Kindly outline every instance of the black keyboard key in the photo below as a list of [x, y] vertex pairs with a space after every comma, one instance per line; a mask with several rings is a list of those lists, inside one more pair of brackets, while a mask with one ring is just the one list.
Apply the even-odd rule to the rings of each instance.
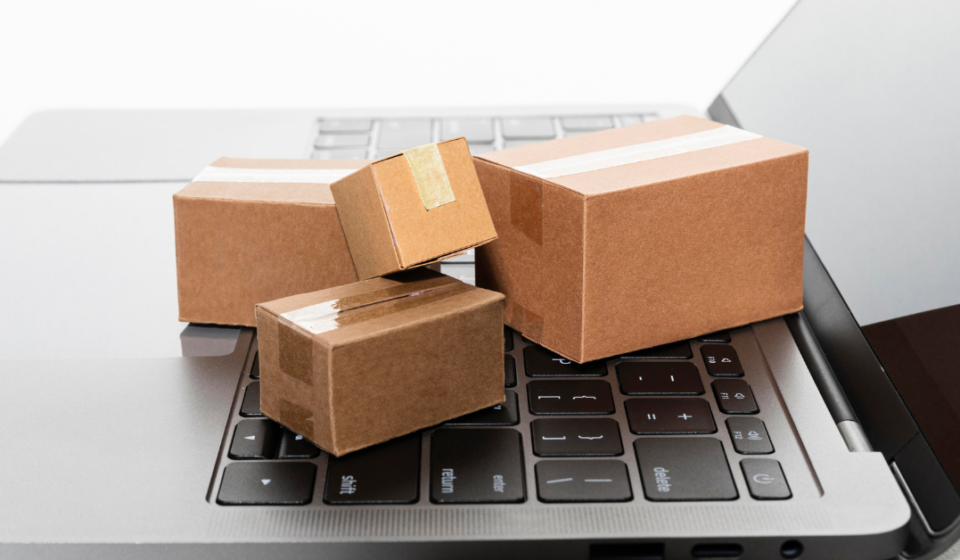
[[539, 456], [553, 457], [568, 456], [615, 456], [623, 453], [618, 423], [614, 420], [602, 418], [578, 418], [574, 419], [536, 419], [531, 424], [534, 453]]
[[317, 466], [308, 462], [261, 462], [259, 463], [234, 463], [226, 466], [217, 500], [221, 505], [301, 505], [310, 503], [312, 499]]
[[721, 442], [712, 438], [641, 438], [634, 441], [634, 445], [645, 494], [650, 501], [703, 501], [736, 499], [738, 495]]
[[789, 499], [792, 495], [784, 474], [778, 461], [771, 459], [742, 459], [741, 466], [749, 491], [752, 497], [759, 500], [776, 500]]
[[259, 355], [258, 351], [255, 355], [253, 363], [251, 367], [250, 378], [257, 380], [259, 380], [260, 376], [259, 361]]
[[615, 410], [614, 403], [609, 383], [601, 380], [578, 380], [546, 381], [541, 380], [528, 383], [527, 388], [531, 413], [540, 415], [553, 414], [612, 414]]
[[717, 432], [708, 401], [697, 398], [646, 398], [625, 400], [625, 407], [631, 432], [638, 434], [704, 434]]
[[517, 384], [517, 380], [516, 361], [512, 356], [506, 355], [504, 357], [505, 381], [505, 387], [515, 387]]
[[773, 454], [774, 448], [763, 423], [760, 419], [753, 417], [733, 417], [726, 420], [730, 436], [733, 442], [734, 448], [737, 453], [750, 455], [757, 454]]
[[518, 503], [524, 501], [525, 495], [523, 475], [522, 446], [520, 433], [512, 429], [480, 429], [438, 429], [431, 437], [431, 500], [436, 503], [494, 503], [507, 502]]
[[534, 344], [523, 349], [525, 370], [528, 377], [594, 377], [605, 376], [607, 372], [606, 362], [601, 360], [579, 364]]
[[628, 501], [633, 498], [625, 463], [614, 460], [590, 460], [584, 461], [558, 460], [538, 462], [535, 467], [539, 500], [546, 502], [619, 502]]
[[318, 457], [321, 451], [312, 443], [301, 435], [295, 433], [289, 430], [283, 430], [278, 458], [283, 459], [306, 459]]
[[705, 343], [731, 343], [731, 338], [729, 332], [724, 330], [697, 337], [697, 341], [698, 340]]
[[687, 359], [692, 358], [692, 351], [689, 342], [684, 341], [659, 346], [647, 349], [639, 350], [622, 355], [621, 358], [671, 359]]
[[331, 456], [327, 472], [323, 502], [334, 505], [355, 504], [406, 504], [418, 502], [419, 496], [420, 433], [415, 433], [348, 454], [339, 458]]
[[749, 385], [746, 381], [739, 379], [724, 379], [722, 380], [717, 380], [712, 383], [713, 390], [719, 407], [722, 412], [729, 414], [756, 414], [759, 410]]
[[246, 387], [239, 414], [244, 417], [263, 417], [260, 407], [260, 387], [259, 382], [254, 382]]
[[690, 362], [621, 362], [616, 367], [622, 393], [630, 395], [699, 395], [704, 393], [699, 372], [696, 365]]
[[519, 411], [517, 394], [513, 391], [506, 392], [506, 401], [498, 405], [469, 414], [447, 422], [448, 425], [478, 426], [504, 426], [517, 425], [519, 422]]
[[281, 430], [280, 426], [271, 420], [242, 420], [237, 424], [228, 456], [233, 459], [270, 459], [274, 458], [280, 438]]
[[508, 327], [504, 327], [504, 351], [507, 352], [512, 351], [514, 347], [513, 331]]
[[701, 351], [707, 370], [710, 375], [721, 377], [739, 377], [743, 376], [743, 369], [735, 349], [731, 346], [727, 345], [721, 345], [710, 344], [701, 346]]

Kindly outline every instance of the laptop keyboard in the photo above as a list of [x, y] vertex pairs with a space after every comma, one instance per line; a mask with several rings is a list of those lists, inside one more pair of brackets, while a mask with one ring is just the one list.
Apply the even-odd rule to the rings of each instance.
[[784, 450], [798, 445], [783, 432], [772, 442], [764, 420], [785, 414], [777, 405], [759, 407], [753, 389], [772, 382], [764, 371], [744, 371], [736, 341], [750, 345], [749, 328], [738, 339], [727, 332], [579, 365], [527, 341], [505, 327], [506, 403], [339, 458], [329, 456], [300, 436], [263, 417], [259, 408], [259, 369], [256, 353], [240, 384], [214, 497], [219, 505], [338, 507], [362, 504], [391, 505], [510, 504], [573, 502], [784, 500], [794, 496], [780, 457]]
[[386, 157], [416, 146], [462, 136], [466, 138], [473, 154], [478, 155], [486, 152], [617, 127], [656, 120], [660, 116], [653, 112], [641, 114], [550, 117], [487, 117], [383, 119], [364, 118], [350, 119], [325, 119], [318, 121], [310, 157], [317, 159], [372, 159]]

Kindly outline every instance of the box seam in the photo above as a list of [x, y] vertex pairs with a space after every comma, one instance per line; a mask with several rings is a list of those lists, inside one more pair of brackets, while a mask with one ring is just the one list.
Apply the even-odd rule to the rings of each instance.
[[[391, 238], [394, 253], [395, 261], [400, 270], [404, 269], [399, 250], [392, 223], [384, 201], [384, 195], [380, 187], [380, 183], [377, 176], [377, 166], [371, 163], [371, 173], [373, 177], [373, 183], [377, 191], [380, 206], [385, 218]], [[389, 159], [403, 154], [400, 153], [385, 159]]]

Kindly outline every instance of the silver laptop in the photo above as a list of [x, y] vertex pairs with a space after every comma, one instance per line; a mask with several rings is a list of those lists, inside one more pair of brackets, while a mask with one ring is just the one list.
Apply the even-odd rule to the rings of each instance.
[[[851, 5], [809, 0], [798, 5], [712, 105], [712, 118], [810, 148], [811, 164], [803, 313], [580, 366], [552, 361], [548, 353], [505, 328], [506, 404], [336, 460], [260, 415], [256, 332], [250, 329], [178, 324], [171, 195], [221, 155], [260, 157], [369, 158], [452, 136], [466, 136], [475, 153], [697, 111], [681, 106], [575, 107], [531, 110], [475, 109], [435, 111], [62, 111], [34, 115], [0, 149], [0, 283], [6, 320], [0, 330], [0, 424], [4, 449], [0, 485], [0, 557], [353, 558], [887, 558], [937, 555], [957, 540], [960, 503], [959, 385], [948, 376], [960, 337], [954, 317], [960, 300], [958, 117], [948, 110], [960, 92], [951, 64], [960, 58], [960, 42], [951, 28], [960, 11], [949, 5]], [[546, 387], [559, 394], [588, 393], [595, 397], [544, 410], [530, 396]], [[470, 258], [442, 265], [448, 273], [471, 280]]]

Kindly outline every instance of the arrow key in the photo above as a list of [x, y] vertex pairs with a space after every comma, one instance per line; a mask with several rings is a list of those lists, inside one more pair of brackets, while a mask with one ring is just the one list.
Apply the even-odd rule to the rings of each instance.
[[274, 458], [280, 438], [281, 430], [280, 426], [271, 420], [242, 420], [237, 424], [229, 453], [229, 457], [236, 460], [257, 459], [269, 459]]
[[285, 429], [283, 433], [279, 449], [278, 459], [306, 459], [318, 457], [321, 451], [312, 443], [301, 435]]
[[316, 475], [316, 466], [308, 462], [259, 462], [257, 463], [234, 463], [225, 468], [217, 500], [220, 505], [298, 505], [311, 503]]

